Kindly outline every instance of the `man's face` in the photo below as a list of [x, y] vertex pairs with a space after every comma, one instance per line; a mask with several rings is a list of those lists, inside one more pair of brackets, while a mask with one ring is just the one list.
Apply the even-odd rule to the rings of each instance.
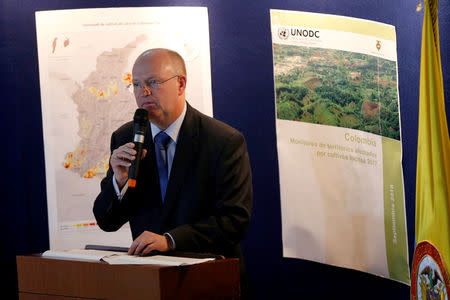
[[[150, 121], [162, 129], [167, 128], [178, 116], [180, 112], [180, 106], [184, 102], [180, 102], [179, 83], [179, 78], [175, 72], [169, 57], [163, 53], [150, 54], [146, 56], [139, 59], [134, 65], [132, 73], [134, 93], [138, 107], [147, 110]], [[165, 81], [163, 84], [154, 84], [153, 88], [151, 83], [160, 83]]]

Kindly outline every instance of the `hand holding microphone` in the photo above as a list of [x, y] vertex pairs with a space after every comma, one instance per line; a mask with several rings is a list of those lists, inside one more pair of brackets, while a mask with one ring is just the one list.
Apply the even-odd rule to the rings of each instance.
[[148, 112], [144, 109], [137, 109], [134, 118], [133, 142], [128, 143], [121, 146], [114, 150], [111, 156], [110, 163], [111, 167], [113, 170], [119, 188], [122, 188], [128, 179], [128, 187], [136, 187], [136, 181], [139, 170], [140, 160], [145, 157], [147, 151], [143, 148], [145, 133], [148, 127]]

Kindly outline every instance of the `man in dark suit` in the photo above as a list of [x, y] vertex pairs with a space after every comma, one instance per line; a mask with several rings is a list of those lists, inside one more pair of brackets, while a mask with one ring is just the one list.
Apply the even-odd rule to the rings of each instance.
[[[107, 175], [101, 182], [101, 191], [95, 201], [93, 210], [98, 224], [104, 231], [116, 231], [129, 220], [134, 242], [130, 247], [129, 254], [146, 254], [153, 250], [165, 252], [172, 249], [191, 252], [209, 252], [241, 259], [241, 272], [243, 268], [240, 242], [245, 236], [251, 214], [252, 200], [252, 187], [250, 166], [245, 140], [241, 133], [226, 124], [202, 114], [189, 105], [185, 100], [185, 92], [187, 79], [184, 61], [177, 53], [166, 49], [152, 49], [144, 52], [137, 59], [134, 65], [132, 74], [135, 97], [138, 107], [148, 111], [150, 126], [145, 138], [143, 156], [135, 188], [127, 187], [128, 170], [136, 154], [133, 141], [133, 122], [126, 123], [112, 134], [110, 166]], [[164, 179], [167, 166], [168, 182]], [[161, 167], [161, 156], [166, 166]], [[162, 135], [165, 142], [160, 141]]]

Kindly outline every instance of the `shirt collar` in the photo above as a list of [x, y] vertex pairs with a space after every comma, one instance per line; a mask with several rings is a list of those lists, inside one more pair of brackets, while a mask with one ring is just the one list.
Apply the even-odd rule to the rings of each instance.
[[[183, 110], [179, 117], [167, 128], [164, 130], [166, 134], [170, 136], [172, 140], [176, 143], [180, 129], [185, 117], [187, 108], [186, 102], [185, 100]], [[150, 123], [152, 134], [153, 141], [154, 139], [157, 134], [162, 131], [161, 129], [154, 124], [150, 122]]]

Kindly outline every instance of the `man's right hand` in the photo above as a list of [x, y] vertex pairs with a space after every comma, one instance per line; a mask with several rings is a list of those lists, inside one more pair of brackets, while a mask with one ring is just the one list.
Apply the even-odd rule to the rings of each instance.
[[[110, 165], [114, 173], [118, 186], [121, 190], [123, 186], [124, 186], [128, 179], [128, 172], [131, 165], [131, 161], [135, 160], [136, 150], [134, 150], [135, 144], [131, 142], [119, 147], [113, 151], [110, 161]], [[144, 158], [148, 150], [142, 149], [142, 158]]]

